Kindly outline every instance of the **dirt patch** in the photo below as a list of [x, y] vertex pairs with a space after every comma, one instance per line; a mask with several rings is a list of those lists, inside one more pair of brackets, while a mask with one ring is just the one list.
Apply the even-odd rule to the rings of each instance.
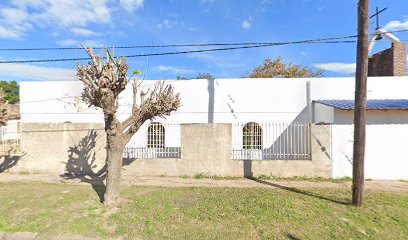
[[[143, 186], [166, 187], [210, 187], [247, 188], [259, 187], [272, 188], [327, 188], [332, 189], [351, 188], [351, 182], [343, 182], [339, 183], [331, 182], [294, 181], [278, 180], [243, 179], [227, 180], [199, 179], [175, 177], [145, 177], [123, 176], [122, 180], [122, 184], [126, 186]], [[2, 173], [0, 176], [0, 182], [36, 182], [75, 184], [85, 185], [88, 183], [84, 183], [77, 179], [68, 180], [60, 178], [58, 174], [18, 174]], [[408, 182], [406, 181], [369, 180], [365, 182], [365, 189], [372, 190], [399, 192], [408, 192]]]

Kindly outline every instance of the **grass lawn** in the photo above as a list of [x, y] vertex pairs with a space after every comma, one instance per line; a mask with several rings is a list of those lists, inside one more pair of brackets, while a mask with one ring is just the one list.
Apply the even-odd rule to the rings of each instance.
[[31, 183], [0, 183], [0, 231], [9, 232], [38, 232], [42, 238], [51, 238], [60, 235], [80, 235], [88, 237], [122, 237], [126, 239], [144, 238], [161, 239], [323, 239], [408, 239], [408, 193], [383, 193], [376, 191], [367, 191], [364, 208], [355, 208], [349, 205], [350, 189], [296, 189], [236, 188], [171, 188], [149, 187], [123, 187], [122, 194], [125, 200], [122, 206], [115, 211], [108, 210], [99, 203], [99, 198], [91, 186], [83, 185]]

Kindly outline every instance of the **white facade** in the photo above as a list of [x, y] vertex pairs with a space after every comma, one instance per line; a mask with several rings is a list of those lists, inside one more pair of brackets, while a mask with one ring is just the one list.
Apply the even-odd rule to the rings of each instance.
[[[242, 79], [186, 80], [168, 81], [180, 94], [182, 107], [166, 119], [156, 119], [155, 121], [167, 124], [182, 123], [207, 123], [283, 122], [287, 123], [300, 122], [322, 122], [340, 124], [332, 126], [332, 177], [351, 176], [352, 139], [352, 127], [353, 111], [341, 111], [328, 107], [312, 107], [312, 100], [343, 99], [354, 99], [355, 82], [353, 77], [348, 78], [321, 78], [309, 79], [305, 78], [285, 79]], [[104, 118], [101, 110], [90, 107], [80, 101], [82, 86], [81, 81], [47, 82], [21, 82], [20, 89], [21, 102], [20, 106], [22, 122], [51, 122], [102, 123]], [[369, 119], [366, 154], [366, 177], [376, 179], [408, 179], [408, 156], [404, 155], [405, 136], [408, 136], [408, 112], [402, 111], [373, 111], [368, 113]], [[408, 99], [408, 77], [370, 77], [368, 81], [368, 99]], [[130, 88], [123, 92], [120, 98], [119, 118], [124, 119], [131, 113], [132, 93]], [[146, 125], [134, 138], [146, 139]], [[181, 140], [166, 137], [166, 145], [175, 145]], [[148, 80], [142, 84], [143, 89], [154, 86], [155, 80]]]
[[[335, 124], [339, 125], [342, 124], [344, 125], [353, 124], [354, 118], [354, 110], [347, 110], [339, 109], [319, 103], [313, 102], [313, 111], [314, 115], [313, 122], [320, 123], [324, 123]], [[366, 123], [370, 125], [379, 124], [408, 124], [408, 110], [404, 109], [369, 109], [366, 113]]]
[[[167, 122], [176, 123], [202, 123], [211, 122], [222, 123], [255, 121], [260, 122], [307, 122], [312, 120], [312, 111], [307, 111], [311, 100], [326, 99], [354, 99], [354, 78], [323, 78], [309, 79], [305, 78], [283, 79], [217, 79], [213, 81], [205, 80], [185, 80], [169, 81], [180, 94], [182, 107], [165, 121]], [[21, 82], [20, 92], [21, 98], [21, 122], [103, 122], [103, 116], [101, 110], [96, 110], [79, 101], [83, 84], [79, 81], [38, 81], [36, 82]], [[368, 99], [408, 99], [408, 77], [376, 77], [368, 79]], [[120, 98], [119, 117], [124, 118], [131, 113], [132, 92], [130, 88], [123, 92]], [[146, 89], [153, 86], [156, 80], [148, 80], [141, 85]]]
[[[366, 132], [365, 173], [365, 178], [394, 180], [397, 179], [408, 179], [408, 157], [404, 150], [407, 148], [408, 125], [404, 124], [403, 125], [394, 124], [390, 125], [367, 125]], [[353, 125], [332, 125], [332, 177], [337, 178], [348, 177], [352, 177], [353, 136]]]

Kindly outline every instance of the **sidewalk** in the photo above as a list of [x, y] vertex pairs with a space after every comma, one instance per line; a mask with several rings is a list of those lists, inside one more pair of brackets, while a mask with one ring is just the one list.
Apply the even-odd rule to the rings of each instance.
[[[126, 175], [122, 177], [122, 184], [129, 186], [148, 186], [171, 187], [220, 187], [243, 188], [259, 187], [276, 188], [332, 188], [336, 189], [345, 188], [351, 188], [351, 181], [338, 183], [327, 181], [320, 182], [308, 181], [267, 180], [251, 179], [242, 178], [238, 179], [230, 180], [223, 179], [217, 180], [206, 178], [201, 179], [174, 177], [142, 177], [126, 176]], [[20, 174], [0, 173], [0, 182], [41, 182], [59, 184], [89, 184], [81, 182], [79, 179], [66, 180], [57, 174]], [[408, 192], [408, 181], [369, 180], [365, 182], [365, 189], [370, 190], [375, 190], [399, 192]]]

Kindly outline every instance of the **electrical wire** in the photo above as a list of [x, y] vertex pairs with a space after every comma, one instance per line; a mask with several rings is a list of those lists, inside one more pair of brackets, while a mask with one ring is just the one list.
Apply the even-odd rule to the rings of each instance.
[[[156, 53], [140, 54], [128, 55], [122, 56], [128, 58], [143, 57], [152, 56], [175, 55], [183, 54], [198, 53], [208, 52], [223, 51], [241, 49], [258, 48], [265, 47], [278, 46], [294, 44], [323, 44], [354, 43], [357, 41], [349, 40], [338, 40], [341, 39], [356, 38], [356, 35], [349, 36], [337, 37], [314, 39], [305, 40], [297, 41], [283, 42], [263, 43], [259, 43], [256, 45], [249, 45], [234, 47], [218, 48], [204, 49], [184, 51], [162, 52]], [[70, 58], [48, 59], [26, 60], [12, 60], [0, 61], [0, 64], [9, 63], [35, 63], [54, 62], [77, 61], [89, 60], [89, 57], [83, 57], [81, 58]], [[181, 45], [156, 45], [156, 47], [161, 46], [197, 46], [197, 44]], [[406, 30], [391, 31], [388, 33], [395, 32], [408, 32], [408, 29]], [[213, 44], [200, 44], [200, 46], [209, 46]], [[234, 43], [228, 43], [231, 45], [237, 45]], [[250, 44], [248, 43], [239, 43], [242, 44]], [[130, 46], [126, 47], [130, 49]], [[155, 47], [154, 45], [149, 47]], [[34, 51], [34, 48], [30, 49]], [[229, 45], [227, 44], [221, 44], [224, 45]], [[67, 48], [61, 48], [64, 49], [69, 49]], [[50, 50], [50, 48], [47, 49]]]
[[[293, 44], [311, 44], [334, 43], [355, 43], [355, 41], [328, 41], [324, 42], [310, 41], [304, 42], [293, 42], [279, 43], [259, 45], [254, 45], [235, 47], [222, 48], [204, 49], [197, 50], [181, 51], [168, 52], [154, 53], [143, 54], [127, 55], [121, 57], [131, 58], [151, 56], [176, 55], [207, 52], [224, 51], [242, 49], [258, 48], [265, 47], [277, 46]], [[12, 60], [0, 61], [0, 64], [15, 63], [34, 63], [55, 62], [78, 61], [90, 60], [90, 57], [83, 57], [81, 58], [71, 58], [49, 59], [27, 60]]]
[[[186, 44], [176, 44], [154, 45], [141, 45], [119, 46], [115, 46], [114, 49], [123, 49], [144, 48], [158, 48], [181, 47], [194, 47], [217, 46], [232, 46], [255, 45], [266, 45], [275, 44], [280, 45], [289, 43], [291, 42], [242, 42], [238, 43], [208, 43]], [[39, 48], [0, 48], [0, 51], [39, 51], [60, 50], [83, 50], [83, 47], [41, 47]], [[335, 37], [315, 39], [300, 41], [301, 42], [312, 41], [310, 42], [337, 40], [344, 39], [357, 38], [357, 35], [351, 35], [349, 36]], [[393, 33], [408, 32], [408, 30], [402, 29], [404, 30], [387, 31], [383, 33]], [[95, 47], [92, 49], [103, 49], [106, 47]], [[374, 33], [370, 35], [375, 35]]]

